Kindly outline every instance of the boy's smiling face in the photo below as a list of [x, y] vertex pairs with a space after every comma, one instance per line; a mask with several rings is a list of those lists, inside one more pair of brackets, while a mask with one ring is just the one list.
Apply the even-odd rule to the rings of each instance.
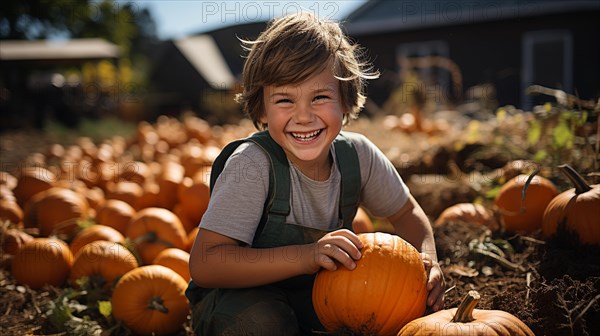
[[[318, 73], [300, 84], [275, 86], [276, 85], [265, 86], [263, 92], [264, 112], [261, 118], [261, 122], [268, 125], [268, 131], [272, 137], [284, 150], [291, 162], [307, 175], [311, 175], [319, 170], [329, 168], [329, 149], [332, 142], [341, 130], [344, 112], [341, 102], [339, 90], [339, 80], [335, 78], [330, 70], [327, 69]], [[321, 176], [330, 174], [328, 170], [325, 172], [321, 171]]]

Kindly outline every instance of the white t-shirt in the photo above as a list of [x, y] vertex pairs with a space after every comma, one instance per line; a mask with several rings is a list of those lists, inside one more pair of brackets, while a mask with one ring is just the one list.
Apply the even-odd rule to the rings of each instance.
[[[208, 208], [201, 220], [200, 227], [229, 237], [251, 245], [261, 218], [264, 205], [268, 195], [270, 162], [266, 153], [257, 145], [251, 142], [246, 142], [238, 147], [226, 162], [224, 169], [215, 183]], [[390, 161], [371, 141], [361, 134], [345, 132], [356, 148], [360, 164], [361, 184], [360, 205], [367, 209], [372, 215], [379, 217], [388, 217], [400, 210], [408, 198], [409, 190]], [[290, 212], [286, 219], [287, 223], [325, 230], [338, 227], [341, 175], [336, 163], [333, 143], [329, 149], [334, 158], [329, 177], [326, 181], [316, 181], [307, 177], [289, 161], [291, 183]]]

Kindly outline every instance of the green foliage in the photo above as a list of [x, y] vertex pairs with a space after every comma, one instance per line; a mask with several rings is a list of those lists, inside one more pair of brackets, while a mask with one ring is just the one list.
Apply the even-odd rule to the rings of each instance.
[[81, 303], [75, 299], [85, 295], [86, 291], [78, 291], [71, 288], [66, 288], [58, 298], [50, 302], [47, 308], [46, 315], [51, 324], [59, 331], [67, 335], [83, 336], [92, 335], [101, 335], [102, 331], [101, 326], [87, 315], [79, 317], [75, 314], [83, 314], [88, 310], [88, 306]]

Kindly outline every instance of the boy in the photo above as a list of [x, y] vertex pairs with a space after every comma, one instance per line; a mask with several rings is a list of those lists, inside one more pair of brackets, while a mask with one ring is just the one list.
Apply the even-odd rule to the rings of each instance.
[[274, 20], [255, 42], [246, 42], [250, 51], [243, 70], [243, 93], [237, 98], [260, 132], [248, 141], [241, 141], [226, 147], [213, 167], [211, 201], [202, 219], [190, 258], [191, 283], [187, 293], [192, 305], [194, 331], [200, 335], [295, 335], [324, 331], [313, 309], [311, 299], [312, 282], [318, 269], [354, 268], [360, 256], [361, 242], [351, 230], [351, 221], [359, 203], [376, 216], [388, 218], [398, 234], [422, 252], [428, 272], [428, 304], [434, 311], [442, 308], [444, 287], [443, 275], [437, 262], [433, 235], [427, 218], [390, 162], [365, 136], [341, 131], [342, 126], [357, 116], [364, 103], [364, 80], [378, 77], [356, 59], [360, 56], [358, 47], [349, 43], [338, 24], [320, 19], [308, 13], [300, 13]]

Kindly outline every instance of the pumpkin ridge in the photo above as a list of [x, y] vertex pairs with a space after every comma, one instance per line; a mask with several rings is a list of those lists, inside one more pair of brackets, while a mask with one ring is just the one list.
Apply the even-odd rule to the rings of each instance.
[[[388, 309], [388, 315], [383, 320], [388, 322], [383, 324], [378, 332], [392, 328], [395, 323], [390, 317], [399, 313], [402, 312], [402, 307], [399, 307], [400, 300], [394, 300], [392, 309]], [[393, 240], [393, 245], [392, 250], [394, 251], [393, 254], [399, 254], [401, 259], [405, 259], [406, 256], [402, 253], [402, 248], [398, 245], [403, 245], [400, 241]], [[407, 279], [406, 272], [402, 272], [401, 277], [401, 283], [394, 283], [393, 286], [397, 286], [400, 288], [406, 288]], [[392, 274], [388, 272], [385, 288], [389, 288], [389, 284], [391, 283], [390, 278]]]

